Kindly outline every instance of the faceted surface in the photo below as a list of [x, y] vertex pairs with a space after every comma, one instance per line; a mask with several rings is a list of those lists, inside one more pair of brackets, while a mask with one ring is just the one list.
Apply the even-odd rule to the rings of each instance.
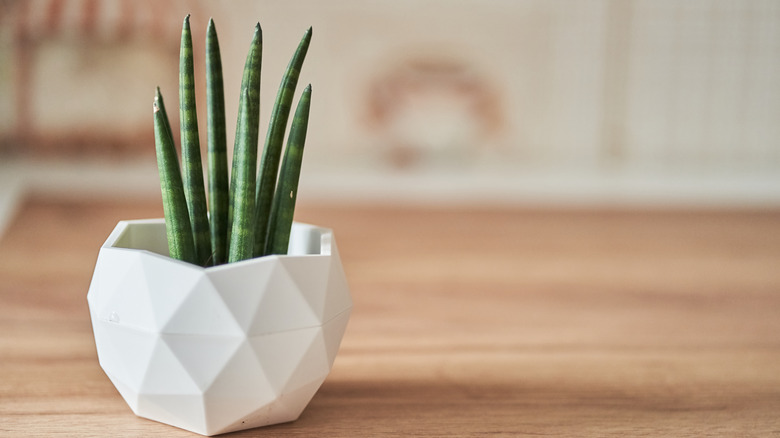
[[299, 224], [294, 224], [290, 255], [265, 257], [206, 269], [168, 258], [159, 248], [164, 248], [165, 228], [162, 220], [120, 222], [100, 251], [88, 296], [91, 317], [100, 364], [131, 409], [138, 415], [205, 435], [211, 435], [294, 420], [299, 416], [330, 371], [350, 314], [352, 304], [337, 249], [330, 230]]

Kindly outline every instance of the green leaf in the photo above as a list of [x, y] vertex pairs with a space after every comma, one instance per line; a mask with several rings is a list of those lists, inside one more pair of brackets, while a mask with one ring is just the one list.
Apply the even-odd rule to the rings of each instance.
[[194, 244], [177, 154], [169, 122], [160, 91], [157, 87], [154, 103], [154, 125], [156, 152], [160, 182], [170, 257], [192, 263], [196, 263]]
[[241, 106], [238, 119], [239, 123], [239, 130], [236, 136], [236, 145], [234, 151], [234, 159], [232, 180], [233, 194], [233, 218], [228, 258], [228, 263], [230, 263], [252, 258], [253, 232], [253, 220], [255, 195], [254, 190], [257, 160], [257, 144], [252, 142], [252, 136], [257, 137], [257, 124], [245, 122], [251, 115], [251, 101], [248, 88], [244, 90], [241, 100]]
[[299, 102], [292, 122], [278, 183], [273, 201], [269, 227], [269, 238], [266, 253], [271, 254], [287, 254], [296, 200], [304, 147], [307, 130], [310, 109], [311, 95], [311, 85], [307, 85]]
[[206, 45], [207, 120], [208, 124], [208, 175], [210, 227], [213, 258], [213, 265], [225, 264], [227, 257], [229, 188], [226, 139], [225, 105], [222, 66], [219, 44], [213, 20], [210, 19], [207, 30]]
[[[230, 182], [228, 224], [228, 228], [231, 232], [228, 237], [228, 247], [233, 248], [232, 240], [236, 237], [232, 231], [234, 218], [237, 187], [238, 182], [235, 176], [244, 159], [238, 153], [239, 149], [246, 147], [246, 145], [239, 145], [239, 142], [244, 142], [248, 145], [252, 145], [256, 158], [257, 152], [259, 125], [260, 89], [260, 82], [262, 63], [262, 30], [259, 23], [257, 23], [245, 64], [243, 72], [241, 87], [241, 93], [239, 105], [239, 113], [246, 111], [245, 115], [237, 119], [236, 136], [234, 146], [234, 154], [232, 168], [232, 177]], [[254, 210], [245, 213], [250, 221], [254, 222]], [[256, 173], [255, 166], [252, 173]], [[253, 242], [249, 242], [250, 249]], [[243, 136], [238, 134], [244, 132]], [[239, 220], [246, 220], [246, 217]], [[242, 246], [247, 244], [242, 242]]]
[[211, 258], [211, 249], [210, 236], [199, 139], [194, 84], [193, 49], [188, 15], [184, 20], [181, 39], [179, 82], [179, 102], [181, 129], [182, 153], [182, 171], [186, 200], [190, 216], [192, 232], [195, 245], [197, 263], [204, 267]]
[[258, 256], [266, 254], [265, 249], [269, 247], [267, 242], [270, 231], [269, 225], [271, 212], [271, 206], [274, 196], [284, 136], [295, 91], [302, 67], [312, 36], [312, 28], [309, 28], [304, 34], [295, 52], [288, 65], [279, 89], [271, 116], [260, 166], [260, 175], [257, 180], [257, 191], [254, 255]]

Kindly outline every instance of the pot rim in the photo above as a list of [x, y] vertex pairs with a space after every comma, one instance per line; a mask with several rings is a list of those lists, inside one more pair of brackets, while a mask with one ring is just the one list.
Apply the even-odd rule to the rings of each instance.
[[[291, 236], [298, 232], [318, 233], [320, 238], [318, 252], [304, 253], [299, 250], [293, 253], [267, 255], [230, 263], [206, 267], [173, 258], [168, 255], [146, 248], [120, 245], [120, 241], [132, 227], [145, 225], [154, 226], [165, 226], [165, 218], [120, 220], [99, 249], [104, 250], [137, 251], [144, 252], [152, 256], [189, 267], [211, 272], [226, 269], [236, 268], [240, 266], [274, 258], [287, 259], [296, 258], [329, 257], [333, 255], [332, 241], [333, 233], [332, 229], [310, 224], [298, 222], [293, 222], [293, 228]], [[164, 231], [161, 237], [166, 238]]]

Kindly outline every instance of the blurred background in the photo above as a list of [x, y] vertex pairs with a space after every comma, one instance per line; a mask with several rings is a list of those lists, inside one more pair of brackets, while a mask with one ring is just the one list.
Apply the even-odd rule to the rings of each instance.
[[[167, 102], [176, 102], [179, 36], [184, 15], [192, 14], [200, 113], [205, 109], [203, 58], [205, 27], [210, 16], [215, 20], [222, 48], [230, 144], [232, 139], [241, 71], [255, 22], [260, 21], [265, 30], [261, 122], [264, 127], [284, 68], [306, 27], [313, 26], [314, 36], [299, 87], [313, 83], [313, 105], [300, 195], [302, 203], [327, 201], [539, 205], [657, 205], [780, 206], [780, 2], [769, 0], [724, 1], [626, 0], [561, 1], [523, 0], [224, 1], [86, 0], [0, 1], [0, 202], [7, 206], [24, 190], [72, 196], [159, 196], [153, 141], [152, 106], [154, 87], [159, 85]], [[176, 111], [169, 111], [175, 130], [178, 125]], [[200, 128], [205, 139], [205, 113]]]

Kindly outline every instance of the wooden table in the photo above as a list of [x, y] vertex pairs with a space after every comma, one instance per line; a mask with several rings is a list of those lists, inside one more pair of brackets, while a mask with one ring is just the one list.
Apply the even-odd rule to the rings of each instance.
[[[343, 206], [334, 207], [301, 206], [297, 219], [334, 227], [355, 301], [353, 316], [331, 375], [297, 422], [234, 434], [238, 436], [580, 436], [780, 436], [780, 211], [568, 211], [433, 209]], [[62, 201], [40, 198], [27, 200], [0, 243], [0, 436], [81, 437], [174, 437], [195, 435], [134, 416], [98, 366], [85, 298], [98, 248], [118, 220], [161, 216], [157, 200], [117, 202]]]

